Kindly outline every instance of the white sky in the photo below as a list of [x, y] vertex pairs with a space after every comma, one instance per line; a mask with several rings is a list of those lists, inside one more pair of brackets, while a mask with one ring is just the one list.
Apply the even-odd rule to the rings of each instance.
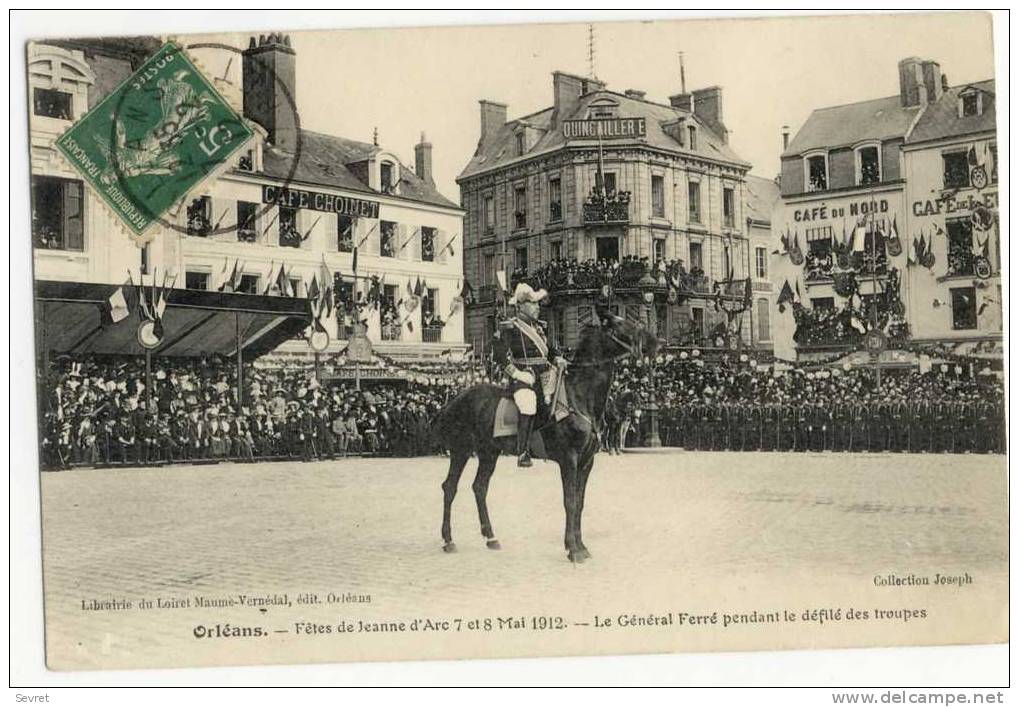
[[[863, 15], [828, 17], [596, 23], [596, 74], [614, 91], [636, 88], [647, 92], [647, 99], [662, 102], [680, 90], [677, 52], [684, 51], [688, 90], [716, 84], [723, 88], [724, 117], [733, 147], [762, 177], [777, 174], [783, 123], [795, 133], [814, 108], [898, 94], [897, 61], [911, 55], [937, 60], [952, 85], [994, 77], [990, 14]], [[555, 69], [587, 74], [588, 26], [584, 24], [536, 24], [488, 26], [291, 32], [297, 56], [297, 101], [303, 127], [369, 142], [377, 125], [381, 144], [413, 166], [413, 147], [423, 130], [434, 145], [434, 171], [440, 190], [456, 202], [460, 199], [455, 177], [471, 157], [479, 136], [478, 100], [484, 98], [508, 103], [510, 120], [552, 105], [551, 74]], [[217, 39], [245, 47], [248, 35]]]

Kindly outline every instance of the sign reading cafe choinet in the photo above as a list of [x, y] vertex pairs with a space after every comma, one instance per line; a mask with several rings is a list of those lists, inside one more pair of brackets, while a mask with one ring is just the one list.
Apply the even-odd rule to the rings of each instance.
[[646, 135], [646, 118], [610, 118], [608, 119], [572, 120], [563, 122], [563, 134], [566, 139], [608, 139], [641, 138]]
[[262, 202], [267, 204], [271, 203], [283, 206], [335, 213], [355, 217], [362, 217], [374, 219], [379, 217], [379, 203], [367, 200], [312, 191], [286, 188], [273, 185], [262, 185]]

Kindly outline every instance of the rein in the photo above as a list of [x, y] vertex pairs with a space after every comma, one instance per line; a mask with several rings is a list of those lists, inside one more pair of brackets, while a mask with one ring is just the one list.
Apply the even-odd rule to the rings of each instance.
[[600, 358], [589, 361], [575, 362], [570, 362], [569, 367], [584, 367], [601, 366], [607, 363], [615, 363], [635, 354], [633, 346], [623, 341], [614, 334], [610, 334], [609, 338], [619, 346], [624, 349], [624, 352], [610, 357]]

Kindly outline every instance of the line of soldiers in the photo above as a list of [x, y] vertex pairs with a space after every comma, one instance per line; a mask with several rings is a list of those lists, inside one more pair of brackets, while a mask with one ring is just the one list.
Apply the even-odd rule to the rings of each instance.
[[[849, 403], [824, 401], [757, 404], [746, 402], [726, 402], [663, 406], [660, 412], [659, 427], [663, 445], [691, 450], [857, 452], [1004, 453], [1006, 446], [1004, 411], [1002, 403], [974, 399], [951, 402], [921, 400], [911, 402], [882, 400]], [[644, 414], [641, 427], [646, 428], [649, 416]]]

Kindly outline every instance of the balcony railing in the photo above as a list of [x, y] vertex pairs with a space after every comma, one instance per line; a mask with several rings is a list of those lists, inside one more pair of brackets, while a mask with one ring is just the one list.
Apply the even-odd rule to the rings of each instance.
[[426, 343], [439, 343], [442, 339], [442, 327], [422, 327], [422, 341]]
[[402, 333], [403, 327], [398, 323], [391, 324], [384, 324], [381, 328], [381, 341], [400, 341], [402, 338]]
[[585, 225], [603, 225], [624, 224], [629, 222], [629, 214], [630, 192], [611, 192], [606, 194], [596, 188], [587, 198], [583, 205], [583, 215]]

